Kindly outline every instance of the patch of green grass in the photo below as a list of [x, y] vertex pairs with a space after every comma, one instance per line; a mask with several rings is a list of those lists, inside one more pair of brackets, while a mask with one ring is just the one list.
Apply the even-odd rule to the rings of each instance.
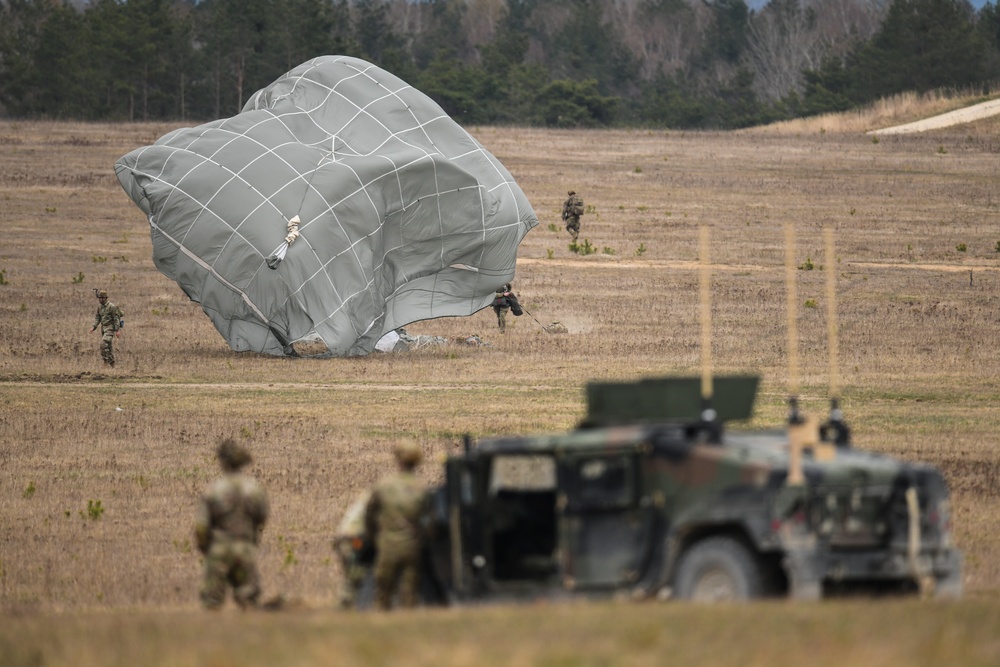
[[81, 517], [96, 521], [101, 519], [105, 510], [101, 500], [96, 500], [90, 499], [87, 503], [86, 513], [80, 511]]

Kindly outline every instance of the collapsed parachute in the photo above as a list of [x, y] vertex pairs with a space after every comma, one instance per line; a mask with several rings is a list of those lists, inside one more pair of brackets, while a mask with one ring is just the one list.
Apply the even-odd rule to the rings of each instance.
[[502, 164], [428, 97], [382, 69], [354, 57], [326, 56], [306, 62], [255, 94], [236, 117], [177, 130], [118, 159], [115, 168], [119, 183], [150, 220], [154, 264], [206, 312], [233, 350], [288, 355], [295, 341], [321, 338], [333, 356], [368, 355], [383, 334], [420, 319], [471, 315], [492, 302], [496, 288], [514, 278], [517, 245], [538, 221], [525, 195]]

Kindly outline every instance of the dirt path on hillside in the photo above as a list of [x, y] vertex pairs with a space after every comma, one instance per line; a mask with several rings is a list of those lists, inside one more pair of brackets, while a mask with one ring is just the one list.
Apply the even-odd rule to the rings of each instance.
[[1000, 99], [985, 102], [918, 121], [892, 127], [868, 131], [867, 135], [886, 135], [915, 133], [938, 129], [971, 122], [992, 116], [1000, 113]]

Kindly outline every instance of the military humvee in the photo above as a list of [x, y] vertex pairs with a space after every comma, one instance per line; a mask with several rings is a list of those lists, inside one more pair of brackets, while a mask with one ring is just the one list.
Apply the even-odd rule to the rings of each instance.
[[855, 590], [906, 591], [938, 596], [961, 596], [961, 555], [952, 544], [948, 487], [938, 469], [852, 448], [849, 431], [836, 409], [827, 425], [810, 427], [794, 410], [787, 429], [764, 432], [728, 431], [724, 423], [750, 417], [757, 377], [715, 378], [712, 411], [701, 405], [697, 378], [649, 379], [631, 383], [592, 383], [587, 388], [588, 413], [576, 430], [563, 434], [466, 440], [464, 453], [447, 459], [444, 483], [434, 491], [434, 523], [429, 551], [430, 567], [442, 602], [459, 603], [582, 596], [589, 597], [673, 598], [705, 601], [782, 597], [813, 599]]

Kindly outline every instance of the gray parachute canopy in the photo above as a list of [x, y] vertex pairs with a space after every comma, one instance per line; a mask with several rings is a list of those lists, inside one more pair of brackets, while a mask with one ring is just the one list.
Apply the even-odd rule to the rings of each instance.
[[502, 164], [428, 97], [383, 69], [353, 57], [327, 56], [306, 62], [255, 94], [238, 115], [196, 127], [179, 129], [119, 159], [114, 168], [124, 190], [149, 218], [155, 266], [203, 308], [233, 350], [288, 354], [294, 341], [321, 338], [333, 356], [369, 354], [383, 334], [415, 321], [446, 316], [468, 316], [491, 304], [496, 289], [513, 278], [518, 244], [538, 221], [526, 197]]

